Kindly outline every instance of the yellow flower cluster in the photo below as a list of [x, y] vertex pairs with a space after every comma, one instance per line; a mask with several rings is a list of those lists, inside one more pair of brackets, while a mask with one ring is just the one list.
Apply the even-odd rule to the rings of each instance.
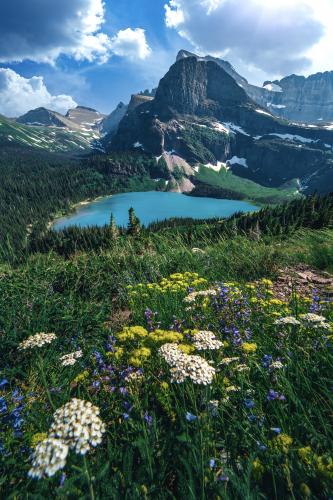
[[207, 280], [200, 277], [198, 273], [184, 272], [186, 273], [176, 273], [172, 274], [167, 278], [163, 278], [160, 282], [144, 284], [141, 283], [135, 286], [128, 286], [129, 293], [131, 297], [140, 296], [147, 296], [150, 292], [165, 293], [169, 292], [174, 293], [182, 293], [186, 292], [189, 288], [193, 288], [197, 289], [207, 284]]
[[330, 479], [333, 479], [333, 457], [325, 455], [320, 456], [313, 452], [310, 446], [306, 446], [298, 449], [298, 454], [300, 458], [305, 464], [314, 468], [323, 476]]
[[244, 342], [241, 347], [242, 349], [246, 354], [255, 353], [257, 349], [257, 345], [256, 343]]
[[273, 448], [274, 448], [284, 453], [288, 453], [289, 449], [293, 442], [293, 441], [292, 437], [286, 434], [282, 433], [281, 433], [273, 439], [271, 443]]
[[[179, 344], [179, 349], [186, 354], [190, 354], [195, 351], [195, 347], [189, 343], [181, 343], [184, 339], [184, 335], [180, 333], [173, 331], [157, 329], [149, 333], [144, 327], [138, 326], [134, 326], [130, 327], [126, 327], [119, 333], [116, 336], [120, 346], [116, 348], [114, 352], [108, 353], [108, 357], [118, 360], [122, 358], [126, 355], [128, 356], [128, 362], [132, 365], [137, 367], [141, 366], [151, 355], [153, 350], [158, 348], [164, 344], [169, 343]], [[122, 345], [127, 344], [126, 348]]]

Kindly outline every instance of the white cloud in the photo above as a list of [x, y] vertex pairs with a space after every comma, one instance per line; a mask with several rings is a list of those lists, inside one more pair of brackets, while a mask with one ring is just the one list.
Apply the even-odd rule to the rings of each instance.
[[104, 22], [105, 10], [103, 0], [8, 0], [2, 0], [0, 7], [0, 62], [19, 62], [27, 59], [38, 62], [54, 63], [61, 54], [71, 56], [78, 60], [98, 61], [102, 63], [108, 60], [111, 42], [108, 36], [100, 30]]
[[284, 75], [293, 72], [304, 72], [318, 68], [325, 62], [326, 70], [329, 63], [328, 53], [333, 58], [333, 33], [331, 26], [333, 15], [333, 0], [265, 0], [248, 0], [244, 3], [237, 0], [169, 0], [165, 7], [165, 22], [167, 27], [176, 29], [180, 36], [187, 40], [200, 53], [226, 57], [238, 68], [246, 74], [258, 74], [269, 77]]
[[134, 60], [138, 59], [143, 60], [147, 58], [151, 53], [151, 49], [148, 44], [146, 38], [145, 34], [145, 30], [138, 28], [134, 29], [128, 28], [124, 30], [120, 30], [112, 39], [111, 42], [111, 46], [112, 52], [116, 55], [129, 58], [129, 59]]
[[180, 7], [175, 0], [170, 0], [169, 3], [164, 6], [165, 10], [165, 18], [166, 26], [170, 28], [176, 28], [183, 23], [184, 23], [184, 16], [183, 12]]
[[0, 68], [0, 113], [8, 117], [16, 117], [21, 115], [32, 109], [39, 107], [44, 107], [64, 114], [69, 109], [74, 107], [78, 104], [73, 100], [71, 96], [65, 95], [58, 95], [54, 96], [50, 94], [44, 82], [43, 78], [39, 76], [35, 76], [29, 79], [21, 76], [11, 69], [5, 68]]

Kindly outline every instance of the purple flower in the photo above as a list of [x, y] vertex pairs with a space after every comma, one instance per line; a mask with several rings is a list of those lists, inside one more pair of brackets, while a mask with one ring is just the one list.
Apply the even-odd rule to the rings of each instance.
[[262, 443], [258, 441], [256, 442], [258, 447], [261, 451], [265, 451], [267, 450], [267, 446]]
[[272, 427], [271, 430], [272, 431], [277, 434], [280, 434], [281, 432], [281, 428], [277, 427]]
[[7, 379], [5, 379], [5, 378], [1, 380], [0, 383], [0, 389], [1, 389], [7, 385], [9, 383]]
[[209, 463], [209, 467], [212, 469], [215, 468], [216, 464], [215, 459], [210, 459]]
[[148, 412], [145, 412], [144, 417], [145, 422], [146, 422], [149, 427], [152, 425], [153, 421], [153, 417], [148, 414]]
[[66, 473], [62, 473], [61, 476], [59, 483], [59, 487], [61, 488], [65, 485], [64, 484], [66, 477]]
[[253, 400], [249, 399], [245, 399], [244, 402], [245, 407], [249, 409], [253, 408], [255, 406], [255, 402]]
[[270, 355], [264, 355], [261, 361], [263, 367], [268, 369], [271, 364], [273, 360], [272, 356]]
[[123, 416], [124, 420], [128, 420], [130, 417], [131, 416], [127, 413], [123, 413]]
[[229, 481], [229, 477], [226, 475], [222, 475], [218, 477], [218, 480], [223, 482], [227, 482]]
[[286, 399], [284, 395], [277, 392], [272, 389], [270, 389], [267, 394], [266, 398], [268, 401], [279, 400], [283, 401]]
[[191, 422], [195, 421], [198, 417], [189, 412], [186, 412], [186, 420], [190, 422]]

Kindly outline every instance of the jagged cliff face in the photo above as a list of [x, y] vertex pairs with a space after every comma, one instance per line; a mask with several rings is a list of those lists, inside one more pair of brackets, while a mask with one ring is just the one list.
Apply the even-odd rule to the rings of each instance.
[[179, 59], [160, 82], [154, 98], [133, 107], [123, 118], [115, 135], [106, 137], [105, 143], [108, 149], [121, 151], [141, 150], [159, 157], [163, 155], [173, 155], [183, 159], [193, 167], [201, 163], [215, 165], [219, 162], [226, 164], [238, 175], [248, 178], [267, 186], [278, 186], [298, 177], [301, 183], [308, 185], [311, 179], [320, 176], [322, 180], [332, 168], [333, 132], [324, 128], [297, 126], [277, 118], [253, 101], [239, 84], [216, 62], [203, 60], [193, 57]]
[[318, 73], [308, 77], [292, 75], [285, 78], [279, 81], [274, 81], [273, 84], [277, 85], [281, 88], [281, 92], [270, 92], [270, 99], [266, 104], [271, 110], [280, 116], [294, 121], [313, 122], [333, 122], [333, 71], [330, 72]]
[[200, 57], [188, 51], [182, 50], [177, 54], [177, 61], [189, 57], [195, 57], [200, 61], [213, 61], [225, 70], [246, 92], [251, 99], [261, 106], [265, 107], [274, 115], [288, 120], [308, 123], [329, 122], [333, 122], [333, 71], [311, 75], [307, 78], [303, 76], [292, 75], [273, 82], [268, 81], [264, 83], [263, 88], [250, 84], [244, 77], [240, 76], [230, 63], [221, 59], [210, 56]]

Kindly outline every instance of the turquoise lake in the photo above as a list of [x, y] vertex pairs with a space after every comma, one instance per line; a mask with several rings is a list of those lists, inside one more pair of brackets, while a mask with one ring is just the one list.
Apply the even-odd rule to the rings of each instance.
[[56, 220], [52, 229], [59, 230], [72, 226], [86, 227], [95, 225], [102, 226], [109, 223], [111, 212], [114, 216], [118, 226], [127, 226], [128, 220], [128, 212], [129, 208], [133, 207], [142, 224], [147, 225], [152, 222], [159, 221], [174, 217], [181, 218], [191, 217], [195, 219], [203, 219], [219, 217], [227, 217], [237, 212], [248, 212], [258, 210], [255, 206], [243, 201], [208, 198], [204, 198], [192, 197], [177, 193], [161, 192], [154, 191], [150, 192], [136, 192], [119, 194], [99, 199], [88, 204], [79, 206], [76, 212], [67, 216]]

